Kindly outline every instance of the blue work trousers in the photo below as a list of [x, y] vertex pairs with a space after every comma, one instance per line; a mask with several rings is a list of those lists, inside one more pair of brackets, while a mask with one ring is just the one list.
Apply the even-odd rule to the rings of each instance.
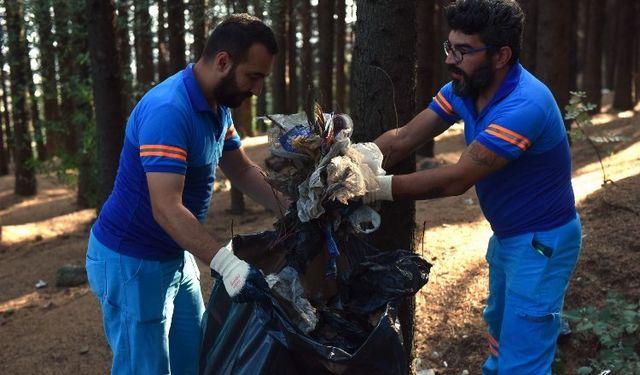
[[204, 307], [199, 280], [199, 272], [194, 257], [186, 251], [181, 258], [164, 261], [142, 259], [123, 255], [103, 245], [91, 234], [85, 263], [91, 290], [99, 299], [103, 315], [104, 330], [109, 344], [113, 352], [112, 374], [155, 374], [193, 375], [197, 373], [201, 335], [201, 325]]
[[581, 249], [581, 227], [579, 216], [571, 221], [551, 230], [501, 238], [494, 236], [490, 238], [486, 259], [489, 265], [489, 295], [484, 313], [484, 319], [488, 326], [488, 337], [489, 356], [483, 367], [483, 375], [550, 375], [560, 328], [563, 301]]

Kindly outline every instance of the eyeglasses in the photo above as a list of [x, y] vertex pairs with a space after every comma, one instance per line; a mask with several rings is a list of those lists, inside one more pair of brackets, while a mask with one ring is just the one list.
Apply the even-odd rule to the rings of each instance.
[[462, 63], [464, 55], [478, 52], [488, 50], [494, 47], [490, 45], [483, 47], [470, 49], [460, 50], [452, 46], [448, 40], [443, 43], [444, 52], [447, 57], [451, 54], [456, 64]]

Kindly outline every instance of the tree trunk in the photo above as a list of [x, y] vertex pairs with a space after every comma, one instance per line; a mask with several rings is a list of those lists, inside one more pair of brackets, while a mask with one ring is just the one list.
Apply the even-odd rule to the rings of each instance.
[[616, 54], [619, 58], [616, 59], [615, 70], [615, 86], [613, 102], [613, 108], [620, 110], [629, 110], [634, 108], [633, 96], [633, 78], [632, 74], [633, 66], [633, 52], [635, 44], [634, 33], [634, 26], [636, 18], [635, 9], [635, 5], [631, 0], [618, 2], [618, 7], [617, 24], [625, 27], [617, 27], [617, 36], [614, 40], [616, 46]]
[[325, 112], [329, 112], [334, 109], [333, 98], [334, 39], [335, 29], [333, 15], [334, 17], [335, 0], [318, 0], [318, 35], [319, 41], [318, 45], [319, 55], [319, 65], [318, 69], [319, 75], [319, 86], [321, 98], [320, 104]]
[[[96, 170], [97, 155], [94, 148], [89, 145], [95, 140], [94, 130], [95, 126], [93, 112], [93, 101], [90, 93], [91, 83], [89, 61], [85, 58], [85, 54], [88, 49], [87, 20], [87, 0], [68, 0], [71, 19], [68, 52], [72, 56], [73, 66], [73, 78], [70, 82], [71, 101], [74, 109], [70, 124], [77, 134], [76, 143], [76, 151], [78, 174], [77, 202], [80, 207], [96, 207], [98, 184]], [[118, 55], [115, 53], [110, 57], [116, 60]]]
[[298, 9], [298, 19], [300, 20], [302, 41], [301, 56], [301, 66], [300, 89], [300, 93], [301, 97], [304, 102], [302, 105], [306, 112], [309, 108], [311, 104], [309, 99], [313, 93], [313, 71], [312, 49], [310, 41], [311, 38], [312, 8], [309, 0], [301, 0]]
[[[605, 46], [605, 82], [604, 84], [607, 89], [611, 90], [615, 90], [615, 80], [616, 52], [617, 44], [615, 41], [618, 34], [618, 12], [617, 10], [618, 0], [605, 0], [605, 31], [604, 40], [609, 41]], [[623, 2], [630, 1], [628, 0], [620, 0]], [[625, 27], [623, 27], [624, 30], [629, 30]]]
[[[0, 47], [0, 87], [2, 90], [3, 118], [5, 126], [4, 130], [6, 137], [6, 141], [5, 158], [8, 164], [9, 163], [14, 153], [14, 144], [13, 135], [10, 118], [11, 118], [8, 101], [9, 94], [9, 90], [6, 85], [7, 77], [4, 69], [5, 61], [4, 56]], [[0, 38], [4, 40], [2, 28], [0, 28]]]
[[193, 36], [194, 40], [191, 49], [191, 54], [193, 57], [193, 61], [197, 61], [200, 57], [204, 49], [207, 36], [205, 13], [205, 0], [191, 0], [190, 3], [191, 16], [193, 25]]
[[116, 43], [118, 51], [118, 58], [119, 64], [122, 68], [123, 83], [122, 90], [122, 95], [126, 104], [126, 113], [130, 112], [134, 105], [133, 98], [133, 74], [131, 70], [131, 47], [129, 37], [130, 14], [131, 0], [116, 0], [117, 15], [116, 20]]
[[335, 59], [336, 77], [336, 86], [335, 90], [336, 96], [336, 111], [347, 112], [347, 108], [346, 93], [347, 87], [345, 67], [346, 63], [345, 57], [346, 49], [346, 4], [345, 0], [336, 0], [335, 6], [337, 18], [335, 25], [335, 51], [336, 55]]
[[34, 1], [34, 14], [39, 36], [40, 66], [40, 71], [41, 81], [44, 103], [44, 125], [46, 136], [46, 151], [48, 158], [55, 154], [60, 140], [57, 136], [55, 129], [60, 127], [60, 109], [58, 99], [58, 87], [56, 77], [56, 63], [57, 57], [53, 45], [54, 38], [52, 32], [53, 25], [52, 18], [50, 11], [51, 4], [50, 0]]
[[[355, 31], [356, 37], [353, 54], [351, 88], [351, 101], [352, 113], [355, 126], [353, 138], [355, 142], [371, 141], [385, 131], [407, 123], [413, 116], [415, 108], [414, 78], [416, 33], [415, 22], [416, 0], [378, 0], [358, 3]], [[382, 224], [375, 236], [378, 247], [384, 250], [405, 249], [414, 251], [415, 209], [415, 202], [406, 200], [392, 203], [384, 202], [382, 208]], [[413, 335], [415, 307], [414, 298], [408, 298], [402, 303], [399, 313], [407, 359], [407, 364], [411, 369], [414, 352]], [[388, 174], [405, 174], [415, 171], [415, 157], [411, 156], [388, 170]]]
[[272, 0], [270, 5], [271, 7], [272, 27], [279, 49], [274, 61], [272, 79], [272, 111], [276, 113], [287, 113], [286, 80], [286, 25], [285, 21], [286, 13], [286, 4], [285, 0]]
[[537, 40], [538, 34], [537, 30], [538, 6], [538, 0], [519, 0], [520, 5], [525, 14], [525, 20], [523, 38], [522, 48], [520, 56], [522, 65], [529, 71], [535, 75], [536, 69], [536, 58]]
[[[438, 88], [436, 87], [435, 78], [436, 65], [433, 57], [433, 53], [438, 50], [434, 34], [435, 26], [433, 21], [434, 17], [435, 5], [433, 0], [425, 0], [421, 1], [417, 1], [416, 18], [417, 35], [416, 48], [417, 69], [416, 70], [416, 107], [415, 112], [418, 113], [427, 108]], [[416, 151], [419, 155], [429, 157], [434, 157], [434, 141], [429, 141]]]
[[134, 27], [135, 45], [137, 89], [137, 99], [141, 98], [149, 89], [153, 85], [154, 77], [154, 70], [152, 45], [151, 18], [149, 12], [149, 0], [134, 0]]
[[168, 31], [169, 47], [170, 63], [169, 76], [183, 69], [186, 64], [185, 51], [186, 47], [185, 38], [185, 6], [183, 0], [167, 0], [168, 16]]
[[586, 50], [584, 64], [584, 83], [583, 88], [587, 95], [586, 102], [596, 104], [599, 111], [601, 107], [602, 97], [601, 93], [602, 87], [603, 44], [603, 32], [605, 21], [605, 9], [603, 0], [589, 0], [588, 21], [586, 37]]
[[98, 199], [100, 208], [111, 191], [114, 183], [119, 159], [119, 154], [123, 144], [124, 134], [124, 126], [126, 115], [124, 111], [125, 105], [122, 95], [122, 81], [121, 70], [117, 60], [112, 58], [116, 53], [116, 44], [115, 33], [113, 28], [114, 8], [112, 1], [88, 0], [88, 33], [89, 47], [96, 118], [96, 137], [98, 161], [98, 178], [99, 182]]
[[[4, 54], [2, 52], [0, 47], [0, 69], [2, 84], [2, 99], [3, 105], [2, 112], [2, 116], [0, 116], [0, 176], [8, 175], [9, 171], [9, 157], [10, 143], [8, 137], [6, 137], [7, 131], [10, 127], [10, 123], [8, 110], [7, 99], [8, 93], [5, 86], [5, 77], [3, 68], [5, 64]], [[0, 46], [3, 46], [4, 34], [4, 30], [0, 27]], [[5, 140], [6, 139], [7, 143], [5, 146]], [[4, 122], [4, 128], [2, 127]]]
[[[26, 75], [25, 78], [28, 88], [31, 124], [33, 131], [33, 135], [36, 146], [37, 159], [44, 162], [47, 158], [47, 153], [44, 142], [45, 140], [42, 122], [40, 118], [40, 111], [38, 105], [38, 100], [36, 96], [36, 88], [33, 77], [33, 72], [31, 68], [30, 59], [27, 54], [27, 63], [25, 67], [25, 71]], [[25, 51], [29, 51], [30, 49], [27, 39], [25, 37]]]
[[[567, 1], [558, 2], [554, 0], [539, 0], [538, 17], [538, 35], [536, 57], [536, 73], [538, 78], [550, 88], [562, 113], [568, 103], [570, 86], [570, 57], [568, 53], [559, 53], [559, 51], [570, 51], [571, 29], [570, 15], [571, 2]], [[570, 122], [565, 120], [567, 130], [570, 126]]]
[[161, 82], [169, 76], [169, 50], [167, 38], [166, 17], [165, 13], [166, 9], [166, 0], [158, 0], [158, 25], [157, 36], [158, 40], [157, 44], [158, 54], [158, 82]]
[[74, 92], [71, 87], [75, 72], [74, 68], [75, 58], [70, 47], [70, 15], [69, 2], [66, 0], [54, 0], [54, 25], [56, 32], [56, 39], [58, 51], [59, 65], [59, 78], [61, 102], [61, 126], [58, 133], [63, 140], [64, 153], [68, 156], [75, 156], [77, 152], [78, 136], [75, 129], [72, 125], [72, 117], [76, 110], [74, 106], [73, 99]]
[[297, 56], [297, 43], [296, 12], [296, 1], [292, 0], [287, 0], [287, 18], [286, 22], [287, 26], [287, 46], [286, 50], [287, 54], [287, 65], [288, 63], [287, 74], [288, 77], [287, 86], [288, 112], [293, 113], [298, 112], [299, 103], [298, 100], [298, 82], [297, 67], [299, 63]]
[[29, 62], [26, 48], [25, 31], [22, 2], [17, 1], [5, 0], [5, 7], [9, 54], [8, 61], [11, 72], [10, 76], [11, 86], [12, 109], [14, 132], [15, 194], [26, 196], [37, 194], [37, 184], [35, 176], [35, 167], [33, 161], [33, 152], [31, 146], [31, 138], [28, 127], [27, 97], [26, 66]]

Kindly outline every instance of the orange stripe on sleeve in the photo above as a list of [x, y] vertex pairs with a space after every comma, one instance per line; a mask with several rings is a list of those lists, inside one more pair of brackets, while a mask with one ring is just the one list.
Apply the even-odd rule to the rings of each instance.
[[509, 135], [525, 144], [527, 148], [531, 146], [531, 142], [525, 137], [509, 129], [503, 127], [496, 124], [490, 124], [488, 127]]
[[436, 96], [437, 101], [440, 106], [448, 113], [451, 115], [455, 115], [456, 114], [449, 102], [448, 102], [441, 93], [440, 91]]
[[231, 125], [228, 129], [225, 135], [225, 141], [231, 139], [236, 133], [236, 131], [234, 125]]
[[173, 151], [174, 151], [182, 155], [187, 156], [187, 151], [183, 149], [176, 147], [172, 146], [160, 145], [141, 145], [140, 148], [141, 150], [158, 149]]
[[518, 147], [524, 151], [526, 151], [527, 147], [521, 143], [508, 136], [498, 132], [491, 129], [486, 129], [485, 132], [512, 144]]
[[147, 156], [157, 156], [173, 158], [185, 161], [187, 160], [185, 156], [173, 153], [170, 153], [158, 151], [147, 151], [145, 152], [140, 152], [140, 156], [142, 157]]

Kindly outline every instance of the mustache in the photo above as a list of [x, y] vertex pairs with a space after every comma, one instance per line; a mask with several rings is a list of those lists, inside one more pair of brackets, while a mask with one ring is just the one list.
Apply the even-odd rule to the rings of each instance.
[[465, 76], [465, 72], [461, 69], [453, 65], [449, 65], [448, 68], [449, 72], [455, 73], [461, 75]]

